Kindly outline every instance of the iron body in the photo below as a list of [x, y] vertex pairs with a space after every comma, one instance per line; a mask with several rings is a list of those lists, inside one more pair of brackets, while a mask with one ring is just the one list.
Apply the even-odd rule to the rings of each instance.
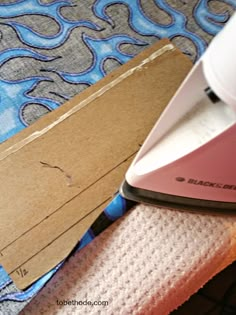
[[193, 68], [174, 96], [150, 133], [126, 174], [125, 180], [120, 189], [121, 194], [128, 199], [174, 208], [198, 210], [204, 210], [236, 211], [236, 68], [236, 42], [234, 38], [236, 30], [236, 15], [234, 15], [218, 35], [213, 40], [205, 53]]

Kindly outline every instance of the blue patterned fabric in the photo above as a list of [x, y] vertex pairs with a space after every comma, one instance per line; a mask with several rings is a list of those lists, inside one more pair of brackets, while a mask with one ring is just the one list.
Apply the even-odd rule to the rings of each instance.
[[[71, 0], [14, 0], [1, 0], [0, 7], [0, 142], [4, 141], [29, 125], [41, 116], [63, 104], [67, 100], [102, 78], [110, 71], [129, 60], [147, 46], [162, 38], [167, 37], [194, 61], [202, 55], [212, 37], [219, 32], [236, 7], [236, 2], [232, 0], [224, 0], [220, 1], [208, 0], [180, 1], [164, 0], [145, 1], [139, 0], [91, 0], [87, 1]], [[4, 269], [0, 266], [0, 302], [12, 301], [25, 302], [32, 298], [60, 267], [62, 263], [23, 292], [16, 289]], [[123, 215], [132, 205], [118, 194], [79, 243], [77, 250], [82, 248], [111, 223]]]

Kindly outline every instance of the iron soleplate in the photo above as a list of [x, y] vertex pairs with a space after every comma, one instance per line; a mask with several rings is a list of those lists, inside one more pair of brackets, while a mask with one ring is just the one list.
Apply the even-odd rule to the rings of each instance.
[[156, 192], [134, 187], [128, 184], [126, 180], [122, 184], [120, 188], [120, 192], [123, 197], [129, 200], [149, 204], [161, 206], [166, 208], [170, 208], [182, 210], [187, 210], [196, 212], [211, 212], [232, 213], [236, 214], [236, 203], [226, 202], [220, 202], [216, 201], [208, 200], [197, 199], [167, 194]]

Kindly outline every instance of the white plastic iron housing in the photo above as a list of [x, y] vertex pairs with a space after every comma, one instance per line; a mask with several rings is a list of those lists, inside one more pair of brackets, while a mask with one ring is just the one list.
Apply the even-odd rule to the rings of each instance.
[[235, 38], [236, 30], [236, 15], [234, 15], [220, 33], [215, 37], [204, 55], [193, 68], [176, 93], [159, 119], [127, 172], [125, 181], [121, 187], [121, 194], [129, 199], [174, 207], [195, 209], [230, 210], [236, 210], [236, 42]]

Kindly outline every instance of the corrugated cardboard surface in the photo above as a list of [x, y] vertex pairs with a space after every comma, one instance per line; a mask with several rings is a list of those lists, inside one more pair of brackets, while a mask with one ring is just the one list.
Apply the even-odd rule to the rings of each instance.
[[167, 41], [163, 39], [102, 80], [16, 136], [0, 146], [0, 177], [1, 185], [0, 208], [0, 262], [16, 283], [19, 288], [25, 288], [57, 264], [67, 256], [112, 197], [113, 193], [117, 190], [132, 159], [162, 111], [191, 67], [191, 62]]

